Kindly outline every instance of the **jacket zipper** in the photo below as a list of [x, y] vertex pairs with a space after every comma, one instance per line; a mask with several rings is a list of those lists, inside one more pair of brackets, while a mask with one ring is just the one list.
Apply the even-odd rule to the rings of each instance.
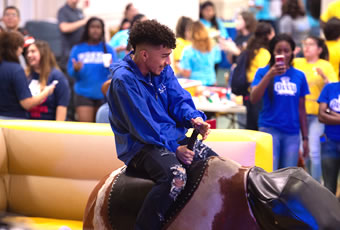
[[152, 85], [152, 87], [155, 92], [155, 97], [157, 101], [158, 99], [158, 97], [157, 90], [153, 83], [152, 82], [151, 74], [149, 74], [149, 80], [148, 78], [149, 82], [148, 83], [151, 87]]

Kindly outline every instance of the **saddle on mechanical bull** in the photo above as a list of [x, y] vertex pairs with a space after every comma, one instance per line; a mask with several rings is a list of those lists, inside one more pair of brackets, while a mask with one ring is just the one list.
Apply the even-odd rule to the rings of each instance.
[[[254, 230], [260, 229], [267, 230], [290, 230], [294, 229], [309, 230], [340, 230], [340, 204], [334, 195], [312, 178], [302, 168], [287, 168], [268, 173], [257, 167], [243, 167], [239, 164], [231, 160], [218, 157], [211, 158], [193, 163], [187, 170], [187, 184], [168, 212], [163, 225], [163, 229], [172, 230], [184, 230], [188, 229], [201, 230], [241, 229]], [[137, 174], [124, 166], [108, 175], [100, 181], [90, 195], [84, 215], [84, 229], [123, 230], [132, 230], [139, 210], [147, 194], [155, 183], [143, 175]], [[196, 139], [197, 132], [190, 139]]]

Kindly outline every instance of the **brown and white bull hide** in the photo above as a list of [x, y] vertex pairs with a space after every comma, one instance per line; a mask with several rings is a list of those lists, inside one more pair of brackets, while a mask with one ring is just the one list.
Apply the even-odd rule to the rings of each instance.
[[101, 179], [100, 181], [93, 190], [90, 195], [85, 211], [83, 221], [83, 230], [111, 230], [111, 226], [108, 217], [108, 201], [112, 185], [115, 179], [127, 166], [124, 166], [114, 171], [110, 174]]
[[246, 187], [246, 179], [249, 168], [245, 168], [234, 161], [217, 157], [212, 157], [209, 161], [207, 167], [200, 183], [194, 194], [184, 207], [172, 222], [168, 225], [167, 230], [183, 230], [187, 229], [204, 230], [220, 230], [235, 229], [258, 230], [260, 229], [256, 223], [247, 200]]
[[[246, 179], [249, 168], [245, 168], [234, 161], [217, 157], [212, 157], [209, 161], [201, 181], [196, 190], [191, 198], [179, 213], [166, 224], [164, 229], [171, 230], [185, 230], [189, 229], [200, 230], [218, 230], [233, 229], [260, 230], [252, 214], [247, 200], [246, 187]], [[125, 167], [122, 167], [101, 180], [91, 194], [86, 209], [84, 217], [84, 229], [110, 230], [111, 228], [108, 218], [108, 200], [113, 181], [116, 177]]]

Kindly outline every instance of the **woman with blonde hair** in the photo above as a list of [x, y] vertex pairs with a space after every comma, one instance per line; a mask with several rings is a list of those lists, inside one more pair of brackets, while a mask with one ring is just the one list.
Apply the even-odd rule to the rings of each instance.
[[21, 34], [17, 32], [2, 32], [0, 35], [0, 82], [1, 80], [0, 89], [0, 115], [1, 119], [21, 118], [28, 118], [27, 110], [28, 110], [44, 101], [48, 95], [52, 94], [55, 87], [54, 85], [47, 85], [37, 95], [33, 96], [29, 90], [25, 73], [19, 63], [19, 57], [23, 50], [24, 40]]
[[203, 85], [215, 85], [216, 81], [216, 75], [214, 67], [216, 63], [221, 62], [221, 54], [220, 50], [217, 46], [213, 46], [213, 44], [210, 38], [207, 30], [201, 22], [197, 21], [192, 24], [192, 35], [191, 33], [192, 41], [192, 45], [185, 48], [180, 62], [181, 74], [183, 76], [195, 80], [200, 80]]
[[54, 120], [59, 120], [63, 121], [66, 120], [67, 108], [70, 97], [70, 90], [67, 79], [59, 69], [56, 62], [55, 57], [46, 41], [35, 41], [34, 43], [30, 44], [27, 50], [27, 58], [29, 66], [27, 73], [29, 80], [29, 85], [32, 95], [39, 94], [42, 89], [47, 85], [51, 84], [55, 84], [56, 86], [54, 93], [49, 96], [44, 102], [30, 110], [29, 113], [31, 119]]

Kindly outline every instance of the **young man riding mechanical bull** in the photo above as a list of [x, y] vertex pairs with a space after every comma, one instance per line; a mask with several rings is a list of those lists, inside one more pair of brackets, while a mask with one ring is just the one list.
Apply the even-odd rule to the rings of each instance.
[[[295, 182], [285, 186], [293, 178], [304, 182], [309, 180], [300, 170], [294, 168], [269, 174], [256, 167], [252, 169], [243, 169], [238, 164], [228, 160], [221, 160], [214, 151], [197, 139], [191, 151], [187, 146], [189, 139], [185, 135], [188, 128], [194, 128], [202, 136], [202, 140], [206, 139], [209, 133], [210, 125], [205, 121], [206, 117], [203, 112], [196, 110], [195, 106], [189, 93], [180, 86], [170, 64], [170, 54], [176, 46], [176, 39], [174, 33], [167, 27], [154, 20], [148, 20], [136, 23], [130, 30], [129, 41], [133, 49], [123, 60], [112, 65], [111, 70], [112, 81], [107, 96], [110, 109], [110, 122], [115, 138], [115, 142], [119, 159], [123, 161], [127, 167], [125, 171], [130, 171], [140, 175], [144, 175], [153, 181], [141, 206], [135, 217], [134, 230], [158, 230], [162, 228], [168, 211], [187, 187], [191, 186], [188, 173], [209, 158], [211, 162], [215, 162], [213, 167], [228, 167], [234, 169], [228, 171], [242, 172], [244, 176], [237, 178], [238, 182], [229, 184], [225, 192], [234, 195], [235, 201], [239, 200], [237, 192], [228, 192], [235, 188], [245, 187], [244, 191], [251, 190], [242, 202], [246, 208], [249, 202], [259, 223], [248, 213], [253, 222], [247, 221], [255, 226], [246, 229], [297, 229], [293, 227], [298, 225], [302, 229], [322, 229], [319, 218], [309, 214], [313, 212], [301, 197], [301, 187], [306, 188]], [[126, 227], [104, 227], [111, 212], [112, 203], [109, 199], [131, 192], [129, 183], [125, 183], [121, 191], [114, 195], [112, 192], [100, 201], [98, 191], [103, 189], [104, 184], [109, 184], [108, 190], [113, 190], [118, 183], [116, 174], [111, 178], [116, 178], [114, 183], [106, 178], [96, 188], [90, 198], [85, 212], [84, 223], [84, 229], [96, 228], [107, 229], [131, 229]], [[322, 193], [312, 195], [323, 195], [323, 201], [332, 206], [327, 208], [334, 213], [327, 218], [328, 226], [340, 226], [340, 205], [333, 202], [336, 198], [319, 185], [312, 184], [308, 189], [314, 192], [322, 189]], [[218, 217], [209, 229], [237, 229], [237, 226], [230, 227], [218, 221]], [[289, 205], [280, 205], [286, 201], [298, 206], [299, 213], [294, 212], [293, 219], [291, 213], [284, 212]], [[311, 196], [307, 194], [308, 202], [318, 204], [318, 211], [322, 211], [324, 205], [320, 205], [320, 198]], [[134, 188], [132, 197], [138, 196], [144, 190]], [[236, 218], [242, 223], [242, 213], [237, 217], [229, 218], [229, 222]], [[107, 206], [97, 211], [91, 206]], [[196, 216], [197, 221], [203, 223], [203, 217]], [[204, 229], [191, 224], [191, 229]], [[101, 221], [98, 213], [106, 213]], [[230, 215], [232, 206], [223, 215]], [[121, 206], [135, 205], [131, 202]], [[171, 227], [167, 229], [175, 229], [184, 227]], [[233, 197], [228, 197], [229, 201], [233, 201]], [[189, 191], [190, 196], [195, 191]], [[227, 222], [229, 217], [223, 217]], [[275, 199], [276, 203], [269, 203]], [[331, 227], [323, 229], [337, 229]], [[91, 198], [96, 197], [96, 202]], [[279, 196], [285, 194], [284, 198]]]

